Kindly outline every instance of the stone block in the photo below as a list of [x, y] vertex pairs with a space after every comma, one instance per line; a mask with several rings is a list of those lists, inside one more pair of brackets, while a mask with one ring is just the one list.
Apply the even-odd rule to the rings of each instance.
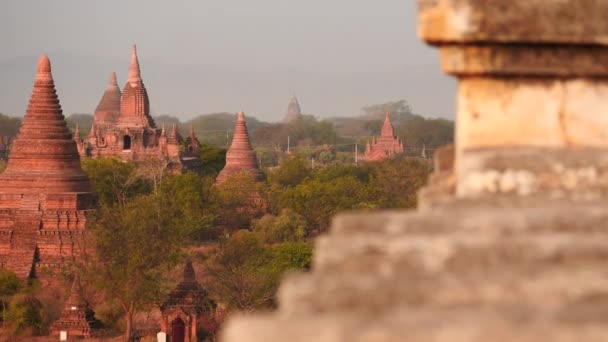
[[419, 0], [419, 37], [433, 44], [472, 43], [562, 44], [579, 45], [608, 45], [608, 23], [605, 19], [605, 13], [608, 13], [608, 1], [603, 0], [436, 0]]

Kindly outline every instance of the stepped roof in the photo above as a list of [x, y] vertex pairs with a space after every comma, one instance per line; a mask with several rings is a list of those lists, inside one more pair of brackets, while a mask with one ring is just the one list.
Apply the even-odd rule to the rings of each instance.
[[12, 145], [6, 170], [0, 176], [0, 191], [5, 192], [30, 193], [55, 193], [92, 192], [92, 187], [86, 175], [81, 168], [76, 144], [70, 131], [67, 126], [56, 91], [52, 74], [50, 59], [44, 54], [39, 60], [38, 67], [32, 93], [27, 110], [18, 134]]

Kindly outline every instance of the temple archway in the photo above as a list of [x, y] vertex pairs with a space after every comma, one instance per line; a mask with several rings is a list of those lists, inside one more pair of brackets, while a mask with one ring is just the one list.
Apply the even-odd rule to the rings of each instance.
[[131, 148], [131, 137], [127, 135], [126, 134], [123, 138], [123, 150], [130, 150]]
[[185, 342], [185, 334], [186, 330], [185, 327], [185, 323], [180, 317], [176, 317], [173, 321], [171, 325], [171, 337], [170, 341], [173, 342]]

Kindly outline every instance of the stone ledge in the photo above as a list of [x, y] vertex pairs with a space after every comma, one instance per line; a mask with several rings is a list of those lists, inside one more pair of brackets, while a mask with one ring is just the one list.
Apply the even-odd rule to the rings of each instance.
[[573, 47], [551, 46], [531, 46], [525, 45], [517, 46], [495, 45], [485, 46], [444, 46], [440, 50], [442, 66], [445, 73], [460, 76], [485, 75], [504, 76], [548, 77], [608, 77], [608, 48], [602, 48], [585, 46]]
[[279, 341], [302, 342], [346, 342], [350, 341], [369, 342], [415, 342], [419, 341], [448, 342], [536, 342], [541, 341], [564, 342], [603, 342], [608, 340], [608, 332], [605, 328], [607, 312], [582, 306], [574, 308], [562, 314], [550, 314], [537, 308], [489, 307], [455, 308], [442, 310], [390, 311], [375, 315], [367, 315], [348, 312], [343, 312], [311, 316], [287, 317], [279, 315], [236, 316], [230, 320], [222, 331], [221, 340], [227, 342], [258, 342]]
[[598, 45], [608, 45], [608, 22], [604, 16], [608, 11], [608, 0], [562, 0], [558, 1], [536, 0], [419, 0], [419, 36], [428, 42], [439, 45], [455, 43], [500, 43]]

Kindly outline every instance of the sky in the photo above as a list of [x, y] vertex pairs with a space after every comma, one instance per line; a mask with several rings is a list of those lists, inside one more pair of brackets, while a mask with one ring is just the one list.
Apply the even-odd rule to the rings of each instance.
[[273, 121], [282, 119], [292, 94], [297, 94], [304, 112], [322, 117], [359, 115], [363, 106], [402, 99], [406, 99], [417, 113], [430, 117], [454, 118], [455, 82], [440, 71], [438, 52], [422, 43], [416, 36], [416, 2], [412, 0], [170, 0], [93, 1], [73, 0], [1, 0], [0, 6], [0, 112], [23, 116], [30, 94], [38, 56], [44, 52], [49, 55], [58, 92], [65, 114], [93, 112], [113, 71], [117, 72], [120, 87], [124, 86], [129, 65], [131, 46], [137, 44], [143, 80], [149, 93], [153, 115], [169, 114], [184, 119], [207, 113], [244, 111], [263, 120]]

